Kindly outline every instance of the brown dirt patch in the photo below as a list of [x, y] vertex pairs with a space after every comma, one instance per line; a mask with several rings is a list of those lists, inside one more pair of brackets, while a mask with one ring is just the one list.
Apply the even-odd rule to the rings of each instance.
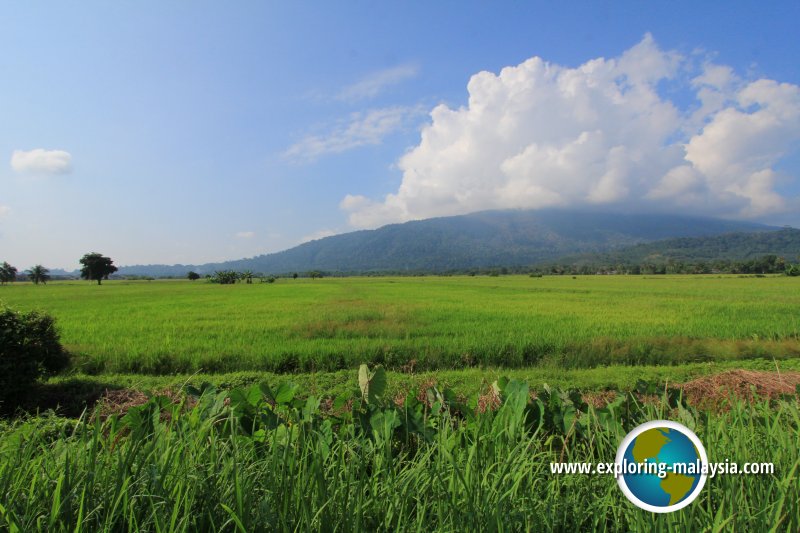
[[[124, 416], [131, 408], [143, 405], [148, 401], [149, 397], [141, 391], [133, 389], [121, 389], [117, 390], [106, 390], [98, 402], [100, 407], [99, 416], [104, 420], [113, 415]], [[164, 389], [153, 394], [156, 396], [163, 396], [169, 398], [170, 402], [175, 405], [180, 404], [184, 397], [183, 393], [170, 389]], [[187, 400], [187, 407], [189, 403], [195, 403]]]
[[[776, 399], [785, 395], [794, 396], [800, 381], [800, 372], [781, 372], [745, 370], [732, 370], [701, 377], [682, 384], [674, 383], [670, 386], [682, 390], [685, 399], [688, 404], [701, 409], [717, 409], [729, 407], [731, 402], [738, 400], [752, 401], [760, 399]], [[615, 400], [619, 393], [613, 390], [609, 391], [586, 392], [583, 396], [584, 401], [596, 408], [601, 408]], [[644, 395], [636, 394], [637, 399], [643, 403], [658, 403], [662, 398], [658, 395]]]
[[606, 391], [591, 392], [583, 395], [583, 400], [588, 404], [595, 408], [601, 408], [614, 401], [618, 395], [617, 391], [610, 390]]
[[746, 370], [733, 370], [698, 378], [679, 386], [682, 389], [688, 403], [700, 407], [718, 407], [738, 399], [751, 401], [757, 398], [768, 399], [775, 399], [783, 395], [795, 395], [800, 381], [800, 372], [773, 372]]

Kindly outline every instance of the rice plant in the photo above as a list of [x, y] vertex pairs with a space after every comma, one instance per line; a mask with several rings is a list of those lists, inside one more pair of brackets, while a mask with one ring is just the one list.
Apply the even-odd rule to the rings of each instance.
[[501, 277], [441, 277], [280, 279], [273, 283], [224, 285], [183, 281], [111, 281], [99, 287], [79, 282], [51, 282], [44, 288], [22, 283], [2, 288], [0, 298], [18, 310], [41, 310], [56, 317], [63, 344], [75, 355], [78, 368], [87, 373], [214, 373], [253, 370], [288, 372], [353, 369], [364, 361], [398, 370], [413, 362], [417, 371], [493, 366], [516, 368], [536, 366], [590, 368], [608, 365], [679, 365], [717, 361], [792, 359], [800, 355], [800, 322], [792, 310], [800, 307], [796, 277], [747, 278], [704, 276], [621, 276], [547, 277], [505, 276]]

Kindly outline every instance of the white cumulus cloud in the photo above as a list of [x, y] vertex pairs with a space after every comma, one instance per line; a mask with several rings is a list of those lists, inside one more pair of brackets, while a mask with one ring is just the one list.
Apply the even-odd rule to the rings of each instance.
[[347, 101], [353, 101], [374, 98], [385, 89], [408, 79], [414, 78], [418, 74], [418, 69], [415, 65], [407, 64], [376, 71], [366, 76], [357, 82], [345, 88], [337, 95], [337, 99]]
[[254, 231], [242, 231], [237, 233], [236, 232], [235, 237], [239, 239], [250, 239], [254, 237], [256, 235]]
[[62, 150], [48, 150], [39, 148], [27, 151], [21, 150], [15, 150], [12, 154], [10, 163], [13, 170], [20, 173], [46, 175], [62, 174], [69, 173], [72, 169], [72, 157], [70, 153]]
[[[787, 154], [797, 149], [800, 133], [800, 86], [763, 79], [745, 82], [726, 66], [696, 61], [659, 48], [651, 35], [616, 58], [596, 58], [574, 68], [549, 63], [537, 56], [497, 73], [481, 72], [469, 79], [467, 104], [456, 109], [442, 104], [430, 111], [430, 123], [423, 128], [419, 144], [397, 161], [403, 177], [398, 190], [377, 201], [357, 194], [347, 195], [340, 204], [355, 227], [374, 227], [386, 223], [499, 208], [536, 208], [550, 206], [601, 205], [681, 210], [710, 215], [756, 217], [785, 210], [796, 200], [783, 198], [773, 188], [780, 179], [774, 167]], [[666, 81], [696, 95], [694, 104], [683, 109], [658, 90]]]
[[287, 149], [284, 156], [291, 160], [300, 161], [312, 161], [323, 155], [340, 153], [366, 145], [376, 145], [381, 143], [385, 137], [410, 126], [412, 120], [422, 114], [422, 107], [395, 106], [354, 113], [347, 120], [337, 124], [324, 134], [307, 136]]

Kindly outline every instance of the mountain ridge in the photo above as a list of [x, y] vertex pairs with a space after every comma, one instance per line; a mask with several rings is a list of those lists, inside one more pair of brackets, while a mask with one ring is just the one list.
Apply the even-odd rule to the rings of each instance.
[[791, 262], [798, 261], [800, 257], [800, 230], [792, 228], [783, 228], [778, 230], [752, 233], [731, 233], [702, 237], [680, 237], [639, 244], [606, 252], [585, 254], [573, 257], [562, 257], [557, 263], [579, 266], [586, 265], [637, 265], [648, 264], [661, 265], [673, 262], [694, 263], [711, 263], [721, 261], [746, 261], [760, 258], [767, 255], [781, 256]]
[[217, 270], [248, 270], [268, 274], [282, 274], [315, 270], [331, 272], [435, 272], [506, 266], [515, 267], [551, 262], [563, 257], [592, 253], [602, 253], [630, 246], [677, 237], [692, 238], [739, 232], [747, 233], [773, 231], [781, 228], [755, 223], [682, 215], [646, 214], [618, 214], [598, 211], [590, 212], [565, 209], [483, 211], [471, 214], [427, 219], [387, 225], [374, 230], [361, 230], [310, 241], [280, 252], [236, 260], [196, 265], [133, 265], [120, 267], [118, 275], [180, 276], [191, 270], [205, 275]]

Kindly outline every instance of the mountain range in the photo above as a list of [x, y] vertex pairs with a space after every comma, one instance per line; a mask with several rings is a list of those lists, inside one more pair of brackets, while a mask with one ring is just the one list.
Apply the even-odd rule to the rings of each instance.
[[675, 238], [640, 244], [600, 253], [590, 253], [572, 257], [564, 257], [558, 260], [560, 264], [577, 266], [586, 265], [633, 265], [679, 263], [695, 264], [722, 261], [746, 261], [761, 258], [767, 255], [781, 256], [792, 263], [800, 259], [800, 229], [784, 228], [776, 231], [726, 233], [707, 237]]
[[[326, 272], [358, 273], [379, 272], [438, 272], [496, 267], [517, 267], [553, 262], [566, 257], [601, 257], [605, 254], [669, 239], [701, 239], [728, 234], [748, 234], [753, 242], [763, 240], [767, 232], [775, 232], [781, 228], [756, 223], [690, 216], [657, 214], [619, 214], [558, 209], [485, 211], [466, 215], [434, 218], [384, 226], [374, 230], [361, 230], [307, 242], [287, 250], [245, 259], [198, 265], [137, 265], [121, 267], [117, 275], [184, 276], [190, 269], [204, 275], [219, 270], [247, 270], [267, 274], [282, 274], [315, 270]], [[766, 238], [763, 248], [767, 253], [781, 253], [776, 247], [780, 240]], [[795, 240], [793, 235], [783, 244], [791, 249]], [[642, 254], [653, 254], [652, 249], [640, 248]], [[669, 247], [681, 246], [673, 241]]]

